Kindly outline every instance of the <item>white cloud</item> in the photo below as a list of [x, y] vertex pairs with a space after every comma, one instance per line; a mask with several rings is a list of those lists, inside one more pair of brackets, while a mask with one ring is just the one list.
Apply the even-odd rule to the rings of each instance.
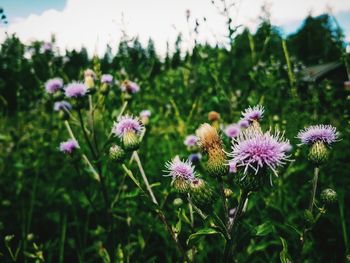
[[[190, 45], [188, 30], [185, 13], [188, 8], [193, 18], [207, 18], [207, 23], [200, 28], [199, 40], [208, 42], [223, 41], [225, 33], [224, 19], [211, 4], [209, 0], [68, 0], [66, 6], [62, 11], [48, 10], [39, 15], [32, 15], [28, 17], [15, 19], [7, 28], [7, 33], [15, 33], [24, 41], [30, 41], [35, 39], [48, 41], [52, 33], [56, 34], [57, 44], [61, 49], [79, 48], [83, 45], [87, 47], [90, 54], [94, 52], [103, 53], [108, 42], [115, 47], [122, 35], [122, 30], [126, 29], [129, 36], [139, 36], [142, 43], [146, 43], [149, 37], [153, 38], [156, 44], [157, 50], [164, 54], [167, 41], [173, 43], [179, 31], [184, 33], [184, 45]], [[274, 24], [281, 25], [304, 18], [310, 11], [315, 15], [322, 13], [330, 6], [334, 13], [350, 10], [350, 2], [342, 0], [271, 0], [271, 19]], [[257, 25], [261, 7], [266, 1], [262, 0], [238, 0], [233, 13], [233, 18], [236, 23], [246, 25], [253, 28]], [[5, 33], [0, 31], [0, 41], [4, 39]], [[121, 20], [124, 16], [124, 26]]]

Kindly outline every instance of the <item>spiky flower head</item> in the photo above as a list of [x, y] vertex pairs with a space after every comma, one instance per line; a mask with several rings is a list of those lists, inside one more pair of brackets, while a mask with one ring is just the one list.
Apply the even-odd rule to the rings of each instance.
[[74, 82], [69, 84], [68, 84], [65, 89], [65, 93], [66, 97], [71, 98], [81, 98], [85, 96], [87, 92], [87, 88], [85, 85], [85, 84], [78, 82]]
[[241, 119], [238, 123], [239, 127], [242, 128], [248, 128], [249, 126], [249, 121], [245, 120], [246, 119]]
[[54, 107], [54, 111], [63, 111], [67, 112], [71, 110], [72, 108], [71, 104], [69, 102], [62, 100], [64, 101], [61, 101], [55, 102]]
[[207, 182], [202, 179], [198, 178], [196, 178], [190, 182], [189, 187], [190, 198], [194, 205], [198, 207], [207, 213], [210, 213], [212, 210], [212, 205], [215, 201], [217, 196], [216, 196], [214, 191], [211, 188]]
[[324, 189], [321, 193], [321, 199], [324, 204], [329, 205], [334, 204], [337, 200], [337, 193], [333, 189], [327, 188], [328, 189]]
[[337, 141], [339, 136], [339, 134], [336, 129], [336, 128], [330, 125], [313, 125], [302, 130], [298, 133], [297, 138], [299, 138], [302, 144], [311, 145], [317, 142], [320, 142], [325, 143], [329, 145]]
[[125, 152], [120, 146], [115, 144], [116, 145], [112, 145], [109, 150], [109, 158], [114, 161], [121, 161], [123, 160], [125, 156]]
[[164, 176], [171, 176], [172, 178], [172, 184], [177, 191], [180, 192], [184, 193], [188, 191], [189, 187], [189, 185], [192, 181], [196, 179], [196, 174], [195, 169], [191, 162], [188, 160], [183, 161], [177, 156], [171, 161], [166, 163], [166, 170], [167, 174]]
[[240, 128], [239, 125], [235, 124], [231, 124], [229, 125], [225, 128], [224, 133], [230, 138], [234, 138], [238, 136], [240, 132]]
[[191, 135], [187, 135], [184, 141], [184, 145], [189, 146], [196, 146], [199, 139], [196, 135], [192, 134]]
[[247, 108], [243, 113], [242, 111], [243, 119], [249, 121], [250, 123], [252, 122], [261, 120], [263, 117], [264, 111], [264, 107], [260, 105], [255, 105], [257, 106]]
[[101, 83], [106, 84], [112, 85], [113, 83], [113, 76], [110, 74], [103, 74], [101, 77]]
[[69, 140], [60, 143], [60, 151], [66, 154], [71, 155], [78, 149], [80, 148], [77, 141], [73, 139], [69, 139]]
[[148, 125], [150, 116], [151, 116], [151, 111], [149, 110], [142, 110], [139, 115], [141, 120], [142, 124], [147, 125]]
[[214, 111], [210, 111], [208, 114], [208, 120], [211, 122], [218, 121], [220, 118], [220, 114], [218, 112]]
[[60, 78], [52, 78], [54, 79], [49, 79], [45, 84], [45, 88], [46, 92], [50, 94], [54, 94], [55, 93], [63, 88], [63, 80]]
[[126, 81], [123, 81], [120, 87], [120, 89], [124, 92], [131, 94], [133, 94], [139, 92], [140, 88], [139, 85], [134, 82], [133, 82], [129, 80], [124, 80]]
[[216, 129], [212, 126], [207, 123], [203, 124], [197, 129], [196, 134], [199, 139], [198, 143], [203, 152], [205, 152], [208, 156], [208, 160], [206, 164], [206, 168], [208, 173], [213, 176], [222, 176], [228, 173], [228, 168], [226, 162], [226, 156], [223, 150], [222, 142], [218, 134]]
[[262, 133], [253, 129], [246, 129], [239, 136], [232, 141], [232, 152], [228, 154], [232, 159], [229, 161], [235, 163], [240, 181], [245, 181], [241, 186], [250, 188], [251, 186], [252, 190], [257, 187], [263, 182], [265, 173], [270, 169], [277, 177], [277, 168], [285, 164], [289, 160], [289, 156], [286, 151], [289, 141], [283, 138], [283, 136], [278, 132], [272, 135], [270, 131]]
[[112, 129], [112, 133], [116, 136], [117, 136], [122, 140], [124, 148], [128, 150], [134, 150], [138, 148], [140, 141], [140, 137], [142, 134], [144, 130], [144, 126], [143, 126], [138, 118], [132, 116], [126, 115], [119, 118], [118, 118], [117, 122], [115, 122]]
[[315, 165], [319, 165], [327, 161], [329, 155], [329, 151], [327, 147], [328, 146], [337, 141], [339, 137], [339, 133], [337, 132], [336, 128], [330, 125], [315, 125], [304, 129], [299, 132], [297, 136], [300, 140], [301, 144], [310, 145], [308, 157], [310, 161], [312, 161]]

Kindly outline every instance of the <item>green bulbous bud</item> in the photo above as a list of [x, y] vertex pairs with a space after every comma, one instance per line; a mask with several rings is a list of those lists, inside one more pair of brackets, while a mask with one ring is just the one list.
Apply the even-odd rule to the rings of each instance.
[[332, 189], [329, 188], [324, 190], [321, 193], [321, 198], [322, 202], [326, 205], [330, 205], [335, 203], [337, 200], [337, 193]]
[[175, 198], [173, 202], [173, 205], [176, 207], [178, 207], [182, 205], [183, 204], [183, 200], [180, 198]]
[[264, 177], [267, 177], [266, 171], [262, 170], [258, 172], [260, 173], [255, 174], [254, 172], [249, 171], [245, 174], [242, 172], [237, 173], [234, 177], [234, 179], [235, 183], [239, 185], [239, 186], [242, 190], [251, 191], [257, 191], [263, 187], [264, 183]]
[[104, 82], [100, 88], [100, 92], [104, 95], [107, 95], [110, 89], [110, 88], [109, 84], [105, 83]]
[[124, 160], [125, 156], [125, 152], [121, 147], [117, 145], [114, 145], [110, 147], [109, 152], [109, 157], [111, 160], [119, 162], [120, 161]]
[[65, 95], [63, 91], [60, 90], [56, 92], [53, 94], [53, 97], [54, 101], [60, 101], [64, 99], [65, 97]]
[[189, 190], [189, 185], [188, 181], [187, 181], [182, 178], [177, 178], [173, 180], [172, 185], [177, 192], [180, 193], [187, 193]]
[[125, 150], [137, 150], [139, 147], [140, 143], [140, 139], [138, 134], [137, 134], [133, 131], [127, 131], [122, 137], [123, 146]]
[[232, 196], [233, 192], [231, 189], [227, 188], [224, 189], [224, 194], [226, 198], [228, 198]]
[[313, 162], [315, 165], [319, 165], [327, 161], [329, 155], [327, 146], [322, 142], [315, 142], [310, 148], [308, 156], [309, 160]]
[[192, 181], [189, 186], [189, 191], [193, 204], [198, 207], [204, 211], [208, 213], [212, 210], [212, 206], [216, 199], [216, 196], [214, 192], [210, 187], [204, 180], [200, 179], [195, 179], [197, 180]]
[[218, 177], [227, 175], [229, 171], [229, 167], [227, 164], [226, 156], [220, 147], [216, 149], [211, 149], [208, 153], [208, 160], [206, 164], [206, 169], [209, 174], [210, 175], [214, 177]]

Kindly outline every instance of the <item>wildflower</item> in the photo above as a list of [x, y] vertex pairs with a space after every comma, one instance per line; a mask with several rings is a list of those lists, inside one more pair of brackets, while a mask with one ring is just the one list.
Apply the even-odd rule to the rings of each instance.
[[101, 77], [101, 83], [103, 83], [111, 85], [113, 84], [113, 76], [109, 74], [103, 74]]
[[139, 115], [142, 123], [143, 125], [147, 125], [149, 123], [149, 119], [151, 115], [151, 111], [149, 110], [142, 110]]
[[310, 145], [308, 157], [310, 161], [311, 161], [317, 165], [321, 164], [327, 160], [329, 155], [327, 146], [329, 146], [338, 140], [339, 134], [336, 129], [336, 128], [330, 125], [315, 125], [304, 129], [299, 132], [297, 136], [300, 140], [301, 144]]
[[138, 118], [135, 118], [131, 116], [126, 115], [119, 118], [118, 118], [117, 122], [115, 122], [112, 129], [112, 133], [116, 136], [117, 136], [122, 140], [124, 148], [128, 150], [133, 150], [137, 149], [140, 143], [140, 137], [142, 134], [144, 130], [143, 126], [140, 122]]
[[184, 193], [188, 191], [190, 182], [191, 182], [196, 179], [196, 173], [192, 164], [189, 160], [183, 161], [177, 156], [171, 161], [166, 163], [167, 173], [165, 176], [171, 176], [172, 178], [172, 184], [177, 191], [183, 193]]
[[195, 178], [197, 179], [191, 181], [189, 185], [190, 198], [194, 205], [205, 211], [206, 213], [210, 213], [212, 210], [212, 205], [216, 199], [217, 197], [212, 189], [208, 184], [207, 182], [202, 179], [198, 178]]
[[71, 104], [69, 102], [62, 100], [64, 101], [61, 101], [55, 102], [54, 107], [54, 111], [57, 111], [59, 113], [59, 117], [64, 120], [68, 120], [69, 118], [69, 112], [72, 108]]
[[270, 132], [262, 133], [253, 129], [246, 129], [239, 136], [232, 141], [232, 152], [228, 155], [233, 158], [229, 161], [234, 163], [238, 172], [240, 172], [238, 176], [241, 187], [247, 188], [250, 190], [254, 190], [262, 184], [264, 179], [264, 174], [270, 169], [277, 177], [277, 167], [284, 165], [288, 161], [290, 161], [286, 152], [289, 141], [284, 139], [282, 134], [281, 136], [277, 131], [273, 136]]
[[249, 122], [247, 120], [243, 119], [241, 119], [238, 123], [239, 127], [242, 128], [248, 128], [249, 126]]
[[45, 88], [46, 92], [50, 94], [54, 94], [55, 93], [63, 88], [63, 80], [60, 78], [52, 78], [54, 79], [49, 79], [45, 84]]
[[73, 139], [69, 139], [69, 140], [60, 143], [60, 151], [66, 154], [72, 155], [76, 150], [80, 148], [77, 141]]
[[225, 129], [224, 132], [229, 138], [233, 138], [238, 136], [240, 132], [240, 129], [238, 125], [236, 124], [232, 124], [228, 125]]
[[229, 161], [228, 166], [229, 164], [229, 173], [236, 173], [237, 171], [237, 166], [236, 162], [232, 161]]
[[116, 145], [112, 145], [109, 150], [109, 155], [110, 159], [115, 161], [119, 161], [123, 160], [125, 156], [125, 152], [120, 146]]
[[184, 141], [184, 145], [189, 146], [196, 146], [199, 139], [196, 135], [192, 134], [187, 136], [186, 137]]
[[88, 69], [84, 71], [84, 82], [85, 86], [89, 89], [93, 89], [95, 86], [94, 80], [96, 79], [96, 75], [94, 71], [90, 69]]
[[226, 164], [226, 156], [223, 150], [222, 143], [216, 129], [208, 124], [203, 124], [197, 129], [196, 134], [199, 139], [198, 143], [203, 152], [208, 153], [208, 160], [206, 166], [208, 173], [213, 176], [223, 176], [228, 172], [228, 168]]
[[54, 111], [70, 111], [72, 108], [71, 104], [69, 102], [62, 100], [64, 101], [61, 101], [55, 102], [54, 107]]
[[126, 80], [122, 82], [120, 89], [124, 92], [128, 93], [129, 94], [133, 94], [139, 92], [140, 88], [136, 83], [128, 80]]
[[208, 120], [212, 122], [217, 121], [220, 119], [220, 114], [218, 112], [214, 111], [210, 111], [208, 114]]
[[188, 158], [191, 162], [195, 164], [199, 163], [202, 158], [202, 155], [199, 153], [192, 153], [194, 154], [190, 154]]
[[77, 82], [73, 82], [73, 83], [67, 85], [65, 89], [65, 95], [69, 98], [80, 98], [85, 96], [87, 92], [87, 87], [82, 83]]
[[264, 107], [260, 105], [255, 105], [257, 106], [247, 108], [243, 113], [242, 111], [243, 119], [249, 121], [250, 123], [252, 122], [261, 120], [263, 117], [264, 111]]

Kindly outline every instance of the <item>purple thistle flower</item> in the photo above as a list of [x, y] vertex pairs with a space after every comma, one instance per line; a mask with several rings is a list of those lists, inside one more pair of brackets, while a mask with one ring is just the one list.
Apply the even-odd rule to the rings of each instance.
[[141, 118], [149, 118], [151, 115], [151, 111], [149, 110], [142, 110], [139, 115]]
[[77, 141], [73, 139], [69, 139], [69, 140], [60, 143], [60, 151], [66, 154], [72, 154], [76, 149], [80, 148]]
[[64, 101], [61, 101], [55, 102], [54, 107], [54, 111], [66, 111], [66, 112], [72, 109], [72, 107], [70, 103], [66, 101], [62, 100]]
[[184, 144], [187, 146], [196, 146], [199, 140], [199, 138], [195, 135], [192, 134], [187, 136], [186, 137], [184, 141]]
[[307, 145], [313, 144], [317, 142], [321, 142], [326, 143], [329, 145], [334, 142], [338, 141], [339, 134], [336, 129], [336, 128], [330, 125], [314, 125], [300, 131], [297, 136], [301, 141], [302, 144], [309, 144]]
[[85, 96], [87, 92], [87, 88], [84, 83], [74, 82], [69, 84], [68, 84], [65, 89], [65, 93], [66, 97], [71, 98], [76, 98], [83, 97]]
[[243, 113], [242, 111], [243, 119], [248, 121], [251, 122], [255, 120], [256, 121], [258, 121], [262, 119], [263, 118], [264, 108], [264, 107], [260, 105], [255, 105], [257, 106], [247, 108]]
[[166, 163], [167, 173], [165, 176], [171, 176], [173, 180], [178, 179], [182, 179], [186, 181], [190, 182], [196, 179], [196, 174], [194, 170], [195, 169], [191, 162], [189, 160], [183, 161], [180, 160], [179, 157], [175, 157], [172, 161]]
[[45, 89], [47, 93], [53, 94], [57, 92], [58, 91], [63, 88], [63, 80], [60, 78], [52, 78], [54, 79], [49, 79], [45, 84]]
[[242, 128], [248, 128], [249, 126], [249, 121], [245, 120], [246, 119], [241, 119], [238, 123], [239, 127]]
[[125, 80], [121, 85], [120, 89], [124, 92], [131, 93], [133, 94], [139, 92], [140, 88], [136, 83], [128, 80]]
[[192, 153], [194, 154], [190, 154], [188, 158], [188, 159], [190, 162], [196, 164], [194, 163], [199, 163], [202, 157], [203, 156], [199, 153]]
[[232, 152], [228, 155], [233, 158], [230, 160], [235, 163], [237, 168], [244, 167], [244, 174], [246, 174], [249, 168], [253, 169], [256, 175], [261, 167], [270, 168], [277, 177], [276, 167], [284, 165], [286, 161], [290, 161], [286, 153], [286, 145], [289, 144], [289, 141], [284, 139], [278, 132], [273, 135], [271, 135], [269, 131], [264, 134], [253, 130], [244, 130], [238, 137], [233, 140], [232, 145]]
[[101, 83], [110, 84], [110, 85], [113, 84], [113, 76], [109, 74], [103, 74], [101, 77]]
[[229, 125], [225, 128], [224, 133], [230, 138], [234, 138], [238, 136], [240, 132], [240, 129], [238, 125], [236, 124], [231, 124]]
[[126, 116], [121, 116], [114, 124], [112, 129], [112, 133], [116, 136], [121, 137], [119, 138], [123, 137], [124, 134], [128, 132], [133, 132], [138, 135], [140, 135], [144, 129], [138, 118], [135, 118], [131, 116], [125, 115]]

